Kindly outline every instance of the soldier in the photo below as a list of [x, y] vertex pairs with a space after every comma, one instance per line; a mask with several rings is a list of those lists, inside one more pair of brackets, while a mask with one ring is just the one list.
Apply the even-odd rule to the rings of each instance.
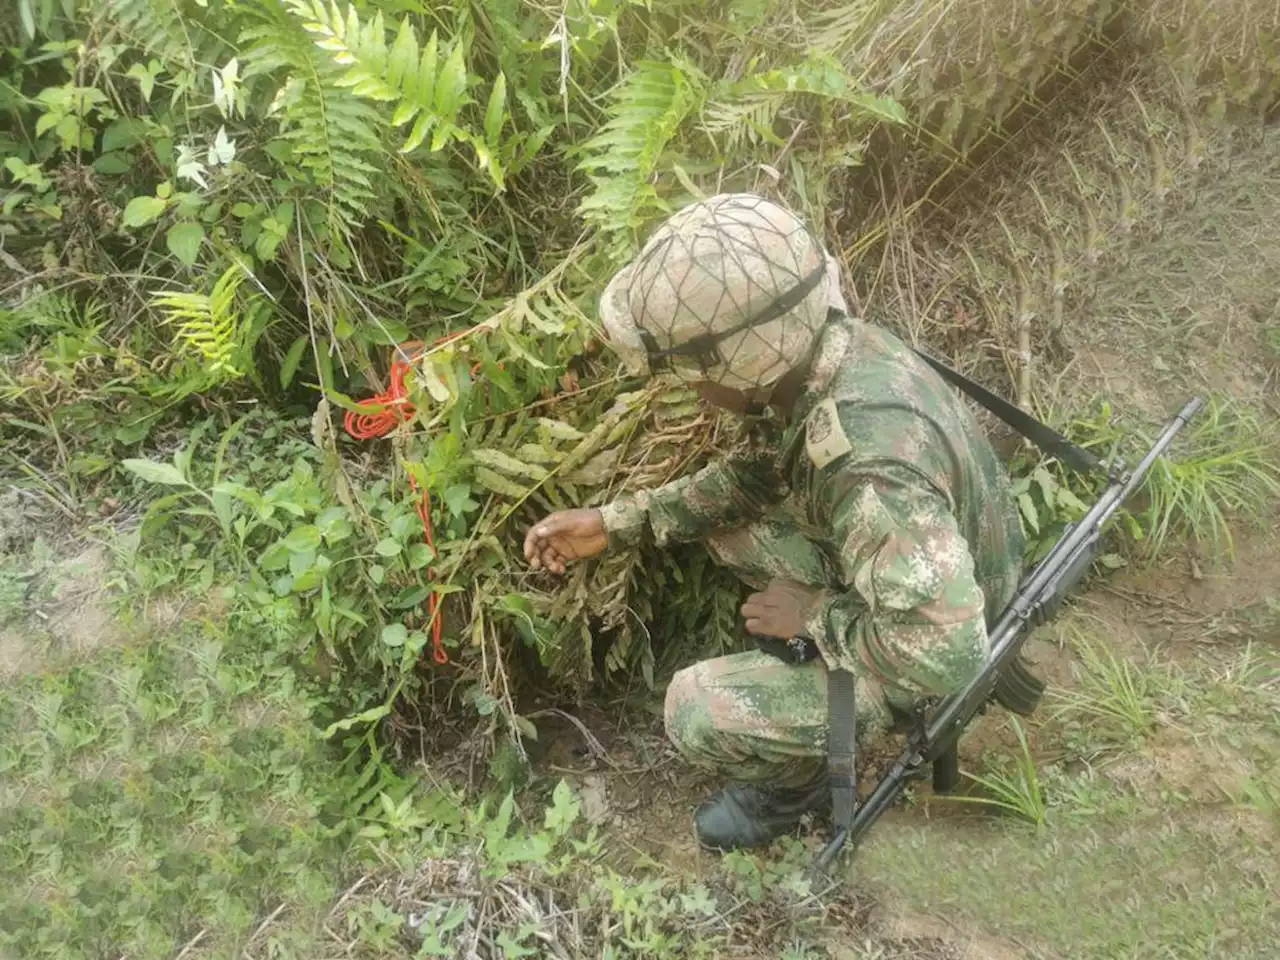
[[836, 263], [793, 213], [759, 196], [732, 193], [695, 204], [673, 215], [608, 286], [601, 301], [602, 319], [614, 347], [631, 370], [648, 376], [664, 371], [691, 385], [705, 401], [774, 427], [771, 452], [720, 461], [693, 475], [602, 507], [555, 512], [530, 528], [523, 548], [531, 566], [562, 574], [568, 562], [647, 540], [659, 545], [700, 540], [753, 589], [740, 611], [760, 649], [699, 662], [675, 674], [665, 696], [665, 729], [682, 756], [733, 781], [697, 810], [694, 824], [703, 845], [723, 850], [766, 844], [830, 801], [825, 776], [828, 668], [855, 673], [858, 739], [874, 736], [921, 699], [949, 694], [976, 675], [990, 653], [986, 625], [1017, 589], [1023, 541], [1009, 480], [973, 416], [946, 384], [901, 339], [846, 315]]

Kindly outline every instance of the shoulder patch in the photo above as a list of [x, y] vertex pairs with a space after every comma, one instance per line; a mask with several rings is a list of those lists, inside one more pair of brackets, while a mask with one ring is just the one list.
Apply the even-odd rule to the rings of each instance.
[[821, 469], [840, 457], [850, 452], [853, 448], [841, 424], [834, 399], [829, 398], [820, 402], [808, 416], [806, 424], [806, 451], [814, 466]]

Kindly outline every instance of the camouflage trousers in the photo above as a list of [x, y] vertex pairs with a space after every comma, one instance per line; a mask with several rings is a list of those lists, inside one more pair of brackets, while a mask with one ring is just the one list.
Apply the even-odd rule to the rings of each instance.
[[[687, 761], [732, 780], [796, 787], [810, 783], [825, 770], [827, 743], [827, 671], [820, 658], [794, 666], [754, 650], [702, 661], [676, 673], [667, 689], [664, 714], [668, 737]], [[794, 523], [785, 519], [770, 519], [710, 537], [706, 543], [714, 555], [753, 588], [762, 589], [770, 579], [783, 578], [813, 586], [826, 586], [832, 580], [823, 551]], [[855, 697], [858, 746], [886, 733], [892, 723], [883, 688], [867, 676], [859, 675]]]

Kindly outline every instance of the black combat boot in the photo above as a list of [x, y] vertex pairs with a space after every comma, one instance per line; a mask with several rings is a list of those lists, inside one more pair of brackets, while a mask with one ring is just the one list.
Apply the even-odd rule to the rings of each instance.
[[805, 813], [829, 809], [831, 797], [829, 784], [825, 775], [810, 785], [797, 789], [786, 789], [740, 784], [730, 785], [702, 804], [695, 813], [695, 823], [698, 840], [706, 848], [723, 851], [764, 845], [794, 829]]

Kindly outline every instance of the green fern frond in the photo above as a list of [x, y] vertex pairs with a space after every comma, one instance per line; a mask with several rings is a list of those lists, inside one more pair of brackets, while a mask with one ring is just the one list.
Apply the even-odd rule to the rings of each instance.
[[320, 56], [314, 43], [279, 0], [260, 0], [253, 10], [258, 22], [241, 33], [245, 79], [263, 75], [287, 75], [273, 101], [272, 112], [280, 118], [281, 139], [290, 146], [286, 160], [323, 192], [326, 200], [330, 233], [336, 236], [360, 225], [379, 201], [373, 183], [382, 171], [374, 162], [382, 148], [376, 131], [380, 122], [376, 111], [340, 84], [342, 72], [330, 57]]
[[578, 168], [587, 173], [595, 189], [578, 207], [584, 218], [609, 230], [631, 230], [643, 225], [649, 213], [665, 208], [650, 180], [657, 171], [659, 159], [687, 117], [701, 108], [707, 96], [705, 78], [686, 63], [640, 62], [615, 90], [609, 119], [598, 134], [584, 145], [585, 158]]
[[105, 0], [104, 6], [113, 25], [122, 35], [153, 56], [194, 73], [198, 66], [220, 60], [228, 46], [218, 35], [204, 26], [195, 11], [185, 9], [180, 0]]
[[397, 105], [390, 124], [395, 128], [414, 122], [399, 152], [410, 153], [431, 135], [430, 150], [436, 152], [453, 140], [469, 143], [475, 148], [479, 164], [502, 186], [501, 168], [497, 161], [506, 104], [506, 78], [500, 74], [492, 85], [482, 131], [471, 130], [460, 117], [460, 111], [470, 103], [466, 45], [458, 38], [445, 53], [438, 32], [434, 30], [423, 48], [408, 18], [402, 19], [394, 41], [388, 46], [385, 21], [380, 11], [362, 22], [354, 4], [344, 11], [335, 0], [287, 0], [289, 7], [321, 49], [327, 51], [344, 71], [335, 84], [351, 90], [355, 96]]
[[786, 99], [785, 94], [760, 94], [749, 96], [737, 101], [720, 100], [709, 103], [701, 125], [709, 134], [723, 137], [725, 150], [736, 153], [747, 144], [756, 144], [762, 140], [777, 145], [785, 142], [772, 131], [777, 116]]
[[240, 378], [245, 373], [236, 363], [237, 354], [241, 352], [247, 331], [236, 308], [236, 294], [244, 276], [239, 266], [233, 266], [224, 272], [209, 295], [182, 291], [160, 291], [152, 296], [152, 306], [164, 313], [165, 324], [175, 325], [175, 352], [198, 361], [213, 383]]
[[391, 123], [396, 127], [418, 118], [400, 152], [408, 152], [417, 147], [435, 127], [431, 150], [439, 150], [450, 138], [461, 134], [456, 125], [459, 110], [469, 101], [466, 92], [468, 77], [463, 43], [456, 42], [446, 57], [440, 57], [438, 32], [434, 31], [420, 55], [416, 34], [407, 18], [402, 21], [394, 44], [388, 47], [384, 20], [381, 11], [362, 24], [355, 6], [348, 6], [345, 16], [335, 0], [288, 0], [289, 6], [321, 48], [331, 53], [336, 63], [346, 68], [338, 84], [352, 89], [356, 96], [400, 104]]

